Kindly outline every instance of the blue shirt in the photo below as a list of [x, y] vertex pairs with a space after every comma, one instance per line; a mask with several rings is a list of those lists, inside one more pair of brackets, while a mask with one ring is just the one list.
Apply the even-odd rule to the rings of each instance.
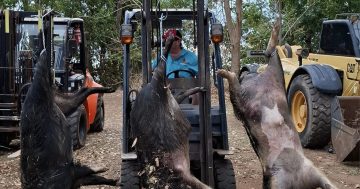
[[[196, 55], [192, 52], [184, 49], [182, 49], [179, 56], [173, 60], [170, 53], [167, 58], [166, 73], [167, 74], [175, 70], [187, 70], [191, 72], [196, 76], [198, 75], [198, 59]], [[188, 77], [193, 77], [190, 73], [182, 71], [179, 71], [179, 77], [185, 78]], [[157, 61], [153, 59], [152, 64], [152, 69], [154, 70], [157, 65]], [[172, 73], [168, 78], [174, 78], [175, 74], [176, 73]]]

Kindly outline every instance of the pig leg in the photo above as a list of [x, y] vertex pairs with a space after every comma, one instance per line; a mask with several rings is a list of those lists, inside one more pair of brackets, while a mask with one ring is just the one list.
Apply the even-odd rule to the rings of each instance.
[[191, 95], [201, 91], [204, 88], [196, 87], [194, 88], [192, 88], [185, 91], [180, 92], [175, 98], [175, 100], [179, 103], [180, 103], [187, 97]]
[[117, 186], [117, 183], [118, 181], [114, 179], [108, 179], [101, 176], [95, 175], [91, 175], [84, 177], [77, 180], [76, 180], [72, 188], [79, 188], [80, 186], [95, 185], [102, 185]]
[[247, 98], [242, 96], [241, 95], [239, 91], [241, 91], [241, 87], [239, 81], [236, 76], [236, 74], [223, 69], [219, 69], [218, 71], [217, 69], [217, 74], [221, 77], [226, 78], [228, 81], [229, 85], [230, 99], [233, 105], [235, 113], [235, 115], [240, 115], [241, 109], [240, 111], [240, 107], [242, 107], [240, 100], [242, 100], [242, 98]]
[[83, 176], [93, 174], [106, 172], [108, 170], [104, 168], [93, 168], [93, 169], [89, 167], [78, 164], [77, 165], [76, 163], [75, 168], [74, 174], [75, 178], [79, 178]]
[[77, 188], [83, 185], [107, 185], [116, 186], [117, 180], [112, 179], [108, 179], [101, 176], [95, 175], [94, 174], [105, 172], [108, 170], [104, 168], [97, 168], [91, 169], [90, 167], [79, 165], [75, 165], [74, 173], [75, 181], [73, 188]]
[[107, 87], [96, 87], [94, 88], [83, 88], [76, 93], [71, 95], [65, 95], [58, 93], [55, 96], [55, 103], [59, 106], [60, 110], [64, 113], [65, 116], [67, 116], [74, 112], [83, 102], [89, 95], [96, 93], [111, 93], [115, 91], [111, 88]]
[[278, 17], [273, 27], [270, 39], [269, 40], [267, 48], [265, 52], [265, 55], [269, 57], [272, 54], [275, 49], [275, 48], [278, 43], [278, 38], [280, 30], [281, 25], [281, 21]]
[[195, 177], [191, 175], [189, 163], [189, 157], [185, 155], [185, 152], [181, 150], [177, 150], [179, 151], [174, 152], [172, 156], [174, 171], [178, 173], [180, 176], [180, 177], [184, 182], [186, 184], [192, 187], [192, 189], [209, 189], [211, 188], [204, 184]]
[[[227, 70], [222, 69], [218, 69], [217, 71], [217, 75], [219, 75], [219, 76], [227, 79], [229, 83], [229, 85], [236, 85], [236, 83], [239, 83], [235, 73], [227, 71]], [[240, 87], [240, 84], [239, 85]]]
[[192, 187], [192, 189], [210, 189], [210, 187], [204, 184], [195, 177], [191, 175], [190, 171], [188, 170], [186, 171], [182, 171], [180, 175], [184, 182], [188, 185]]

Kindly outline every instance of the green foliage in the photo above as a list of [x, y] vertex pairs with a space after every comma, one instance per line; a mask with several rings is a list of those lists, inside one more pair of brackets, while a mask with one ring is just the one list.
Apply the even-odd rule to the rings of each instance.
[[[300, 45], [313, 51], [317, 51], [319, 44], [319, 39], [322, 25], [321, 24], [324, 19], [334, 19], [337, 14], [347, 12], [354, 13], [360, 10], [360, 0], [281, 0], [282, 30], [282, 45], [288, 43], [291, 45]], [[278, 12], [279, 4], [279, 0], [270, 0], [268, 5], [267, 1], [261, 0], [256, 1], [251, 1], [243, 4], [243, 37], [241, 45], [242, 45], [242, 57], [241, 64], [264, 61], [261, 59], [245, 58], [247, 50], [265, 50], [270, 35], [271, 25], [276, 16], [274, 12]]]
[[84, 27], [86, 32], [87, 44], [90, 54], [90, 61], [88, 66], [94, 77], [102, 84], [107, 86], [121, 83], [120, 75], [122, 72], [121, 66], [122, 58], [122, 47], [119, 41], [119, 27], [122, 23], [117, 23], [117, 12], [123, 10], [117, 8], [118, 1], [122, 3], [123, 7], [129, 8], [138, 6], [142, 2], [133, 0], [109, 0], [105, 1], [93, 0], [82, 1], [66, 0], [59, 1], [51, 0], [32, 1], [26, 0], [5, 0], [0, 2], [0, 8], [5, 8], [29, 11], [35, 11], [41, 9], [53, 9], [62, 16], [69, 17], [79, 17], [84, 19]]
[[16, 4], [18, 1], [16, 0], [4, 0], [0, 1], [0, 9], [10, 8], [14, 8]]
[[283, 23], [284, 24], [283, 31], [288, 33], [283, 40], [291, 44], [299, 44], [315, 52], [318, 48], [319, 39], [319, 35], [321, 31], [321, 24], [324, 19], [334, 19], [337, 14], [347, 12], [359, 12], [360, 8], [360, 1], [356, 0], [299, 0], [295, 1], [289, 0], [283, 0], [283, 8], [282, 12], [284, 20]]
[[[158, 0], [156, 1], [160, 1], [161, 8], [192, 8], [193, 4], [193, 0]], [[152, 1], [155, 2], [155, 0]]]
[[[321, 31], [321, 23], [324, 18], [333, 19], [336, 14], [346, 12], [359, 12], [360, 8], [360, 0], [269, 0], [243, 1], [243, 11], [241, 49], [241, 63], [263, 62], [262, 59], [253, 59], [246, 58], [246, 50], [258, 50], [265, 49], [270, 35], [271, 27], [273, 21], [276, 13], [280, 7], [283, 21], [282, 30], [282, 44], [287, 43], [291, 45], [300, 45], [314, 51], [318, 48], [319, 35]], [[35, 11], [39, 9], [51, 8], [64, 16], [73, 17], [80, 17], [84, 19], [90, 53], [91, 62], [89, 63], [89, 67], [94, 77], [100, 79], [100, 84], [109, 85], [121, 83], [122, 63], [122, 46], [119, 42], [119, 27], [122, 21], [117, 23], [116, 17], [118, 12], [126, 9], [141, 8], [142, 0], [121, 0], [123, 10], [117, 7], [119, 0], [109, 0], [105, 1], [93, 0], [80, 1], [68, 0], [57, 1], [53, 0], [32, 1], [26, 0], [2, 0], [0, 3], [0, 9], [9, 8], [30, 11]], [[131, 69], [137, 73], [141, 72], [141, 45], [139, 29], [135, 34], [135, 40], [131, 47]], [[159, 1], [161, 8], [193, 8], [192, 0], [152, 0], [154, 9]], [[183, 31], [184, 39], [184, 44], [187, 48], [192, 47], [192, 23], [185, 23]], [[209, 1], [209, 6], [218, 11], [220, 10], [221, 1]], [[225, 27], [225, 36], [223, 44], [229, 50], [229, 35]], [[224, 60], [224, 64], [231, 58], [223, 54]], [[230, 0], [230, 4], [234, 4], [234, 0]]]
[[270, 10], [266, 9], [267, 5], [266, 2], [254, 2], [252, 3], [243, 3], [243, 19], [242, 23], [243, 25], [242, 30], [243, 28], [243, 33], [241, 47], [242, 48], [241, 55], [241, 63], [242, 65], [255, 62], [260, 63], [264, 61], [262, 58], [247, 58], [245, 53], [249, 50], [262, 50], [266, 49], [271, 30], [272, 25], [271, 24], [271, 19], [264, 13]]

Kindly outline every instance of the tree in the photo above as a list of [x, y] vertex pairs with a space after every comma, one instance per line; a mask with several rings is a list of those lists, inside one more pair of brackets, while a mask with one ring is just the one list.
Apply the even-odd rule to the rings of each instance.
[[284, 40], [290, 44], [298, 44], [304, 46], [312, 51], [318, 48], [319, 35], [321, 30], [321, 22], [325, 19], [334, 19], [336, 15], [340, 13], [347, 12], [353, 13], [358, 11], [360, 8], [360, 0], [295, 0], [297, 1], [289, 0], [283, 0], [282, 7], [283, 7], [282, 12], [284, 20]]
[[235, 0], [235, 14], [233, 14], [232, 7], [231, 9], [229, 0], [223, 0], [225, 13], [226, 23], [226, 28], [228, 29], [230, 42], [231, 60], [231, 71], [236, 73], [238, 75], [240, 71], [240, 42], [242, 34], [242, 0]]
[[271, 20], [272, 14], [270, 14], [269, 4], [263, 1], [258, 1], [256, 2], [250, 2], [244, 3], [243, 8], [242, 33], [242, 40], [241, 49], [242, 47], [241, 56], [241, 63], [242, 65], [255, 62], [257, 63], [261, 63], [265, 60], [262, 58], [250, 58], [246, 57], [246, 51], [251, 50], [262, 50], [266, 49], [270, 34], [272, 26]]

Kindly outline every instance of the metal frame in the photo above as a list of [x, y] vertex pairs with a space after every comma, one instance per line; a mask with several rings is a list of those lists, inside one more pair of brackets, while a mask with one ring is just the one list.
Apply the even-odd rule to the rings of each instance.
[[[14, 51], [16, 43], [16, 28], [18, 24], [25, 23], [31, 23], [35, 21], [25, 21], [25, 17], [34, 17], [39, 14], [35, 12], [11, 11], [12, 10], [4, 10], [0, 13], [1, 30], [1, 34], [2, 48], [0, 52], [1, 59], [0, 60], [0, 71], [1, 75], [0, 82], [1, 86], [0, 93], [0, 99], [3, 99], [0, 103], [0, 132], [11, 133], [15, 133], [19, 132], [19, 128], [17, 126], [20, 119], [20, 100], [22, 92], [26, 83], [15, 83], [16, 73], [21, 69], [21, 72], [29, 68], [16, 68], [15, 67], [15, 56]], [[52, 13], [45, 17], [45, 20], [51, 20]]]
[[[0, 133], [5, 132], [18, 133], [19, 129], [18, 124], [20, 120], [21, 106], [21, 100], [24, 90], [28, 89], [28, 83], [22, 83], [18, 86], [15, 86], [16, 84], [13, 78], [15, 78], [15, 70], [13, 76], [9, 75], [9, 71], [21, 68], [15, 68], [15, 55], [14, 51], [16, 44], [16, 26], [22, 23], [36, 24], [40, 28], [44, 28], [45, 44], [47, 49], [51, 49], [50, 52], [54, 52], [53, 39], [54, 25], [65, 25], [68, 27], [74, 24], [80, 24], [82, 42], [80, 48], [80, 63], [76, 69], [81, 70], [85, 77], [86, 73], [86, 66], [88, 59], [86, 52], [86, 41], [83, 25], [83, 19], [74, 18], [62, 18], [54, 17], [55, 13], [52, 11], [44, 17], [44, 27], [40, 21], [39, 23], [38, 13], [34, 12], [15, 11], [7, 10], [2, 10], [0, 13], [0, 40], [1, 44], [0, 55], [0, 108]], [[54, 63], [55, 61], [53, 53], [48, 53], [47, 56], [51, 63], [48, 65], [50, 69], [54, 68]], [[66, 93], [68, 82], [68, 75], [65, 74], [64, 79], [64, 89]], [[10, 31], [5, 31], [6, 27]], [[64, 49], [64, 54], [68, 50]], [[5, 111], [10, 113], [1, 113]], [[8, 27], [4, 26], [8, 25]], [[7, 100], [3, 99], [7, 98]]]
[[[211, 187], [214, 187], [214, 177], [213, 158], [217, 151], [213, 147], [213, 139], [212, 116], [210, 96], [211, 86], [209, 48], [209, 24], [216, 23], [216, 18], [205, 8], [204, 0], [197, 0], [196, 6], [197, 11], [193, 12], [190, 10], [171, 10], [154, 12], [150, 12], [151, 6], [149, 1], [143, 1], [143, 10], [126, 11], [124, 24], [132, 24], [133, 20], [140, 20], [141, 24], [141, 36], [142, 52], [143, 84], [147, 84], [151, 79], [151, 36], [152, 26], [157, 22], [156, 18], [162, 14], [167, 15], [167, 20], [179, 20], [180, 17], [184, 20], [191, 20], [195, 17], [197, 25], [196, 33], [196, 37], [198, 49], [199, 80], [200, 86], [204, 88], [200, 93], [200, 99], [198, 120], [200, 132], [200, 144], [199, 149], [200, 151], [199, 158], [201, 166], [201, 180]], [[130, 53], [130, 44], [123, 44], [123, 121], [122, 144], [122, 160], [125, 161], [136, 159], [136, 155], [129, 150], [130, 116], [131, 103], [129, 99], [130, 94], [129, 87]], [[214, 77], [216, 86], [218, 87], [219, 103], [219, 116], [221, 127], [219, 134], [224, 138], [222, 146], [223, 146], [221, 156], [232, 154], [229, 151], [227, 129], [226, 113], [224, 91], [223, 79], [219, 77]], [[219, 44], [214, 44], [215, 51], [213, 61], [213, 68], [218, 69], [222, 67], [221, 57]]]

